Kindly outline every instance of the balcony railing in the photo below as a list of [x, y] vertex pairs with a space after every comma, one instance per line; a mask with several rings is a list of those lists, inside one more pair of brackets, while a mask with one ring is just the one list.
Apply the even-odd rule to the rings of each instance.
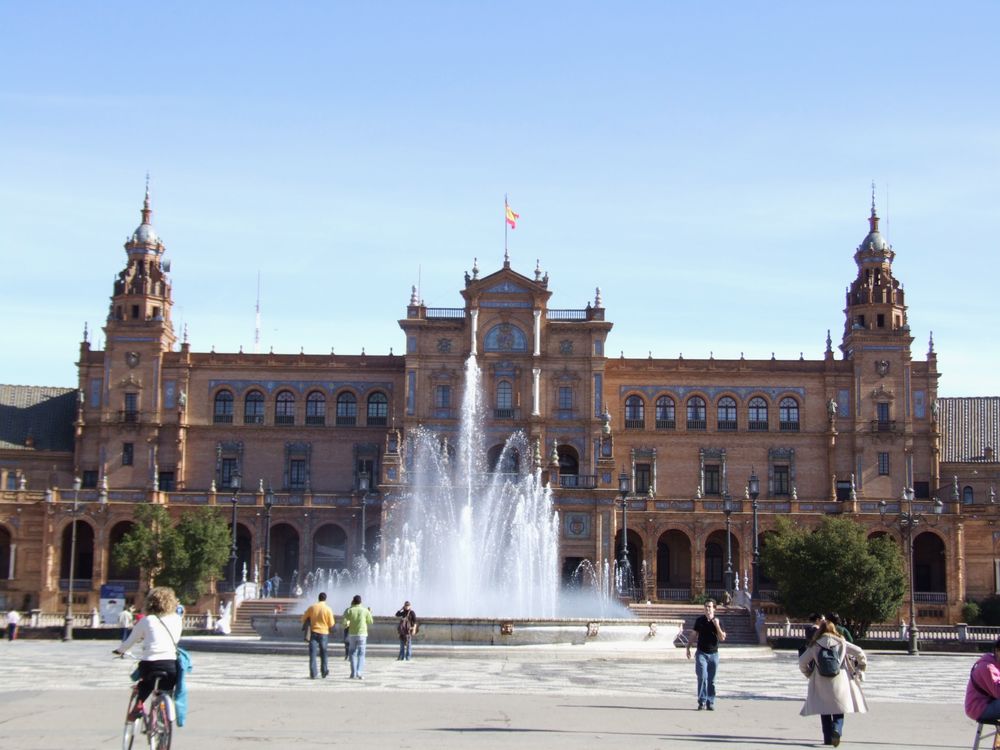
[[737, 428], [737, 422], [735, 419], [731, 420], [726, 420], [720, 419], [717, 423], [717, 429], [720, 431], [735, 431]]
[[494, 408], [494, 418], [501, 420], [509, 420], [518, 418], [518, 410], [514, 408], [498, 408]]
[[707, 426], [707, 423], [705, 419], [687, 419], [687, 430], [705, 430]]
[[691, 598], [691, 591], [690, 587], [683, 588], [679, 587], [670, 587], [668, 588], [657, 588], [657, 598], [662, 601], [677, 601], [688, 602]]
[[244, 424], [251, 425], [264, 425], [264, 416], [256, 414], [244, 414]]
[[546, 318], [549, 320], [587, 320], [587, 309], [551, 309], [546, 311]]
[[676, 419], [656, 419], [655, 426], [657, 430], [676, 429]]
[[597, 475], [592, 475], [565, 474], [559, 476], [559, 486], [565, 488], [588, 489], [593, 489], [597, 487]]
[[336, 426], [355, 426], [357, 423], [357, 419], [356, 415], [346, 416], [338, 415], [336, 418]]
[[880, 433], [891, 432], [896, 432], [897, 429], [895, 420], [873, 420], [871, 423], [871, 431]]
[[465, 316], [465, 308], [426, 308], [426, 318], [436, 318], [459, 319], [463, 319]]
[[369, 415], [367, 418], [367, 426], [387, 426], [387, 416], [381, 415]]
[[295, 421], [294, 415], [275, 415], [275, 425], [294, 425]]
[[781, 421], [779, 426], [780, 431], [798, 432], [800, 428], [800, 423], [796, 420], [794, 421]]
[[645, 429], [645, 419], [633, 419], [625, 418], [625, 429]]
[[748, 431], [768, 431], [769, 427], [767, 420], [750, 420], [748, 423]]
[[307, 415], [305, 418], [305, 425], [320, 426], [325, 425], [325, 415]]
[[929, 603], [939, 603], [943, 604], [947, 603], [947, 592], [926, 592], [914, 591], [914, 600], [918, 602]]
[[218, 424], [233, 424], [233, 414], [221, 414], [217, 413], [213, 415], [213, 423]]
[[140, 412], [136, 410], [123, 410], [118, 412], [119, 422], [123, 424], [137, 424], [140, 420]]

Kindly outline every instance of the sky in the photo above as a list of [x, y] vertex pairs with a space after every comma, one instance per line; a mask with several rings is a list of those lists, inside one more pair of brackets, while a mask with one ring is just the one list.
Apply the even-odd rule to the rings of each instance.
[[828, 329], [836, 347], [843, 335], [845, 289], [857, 273], [852, 254], [867, 232], [873, 180], [883, 231], [896, 250], [894, 272], [906, 289], [915, 360], [924, 360], [932, 331], [944, 396], [997, 395], [1000, 168], [999, 4], [992, 2], [713, 2], [401, 2], [29, 3], [0, 0], [0, 382], [73, 387], [84, 324], [100, 348], [114, 277], [125, 265], [124, 241], [137, 225], [148, 171], [156, 230], [168, 248], [178, 337], [185, 326], [194, 351], [253, 351], [258, 279], [261, 293], [261, 351], [354, 354], [404, 351], [400, 327], [413, 284], [430, 307], [461, 307], [464, 275], [477, 262], [483, 276], [503, 266], [503, 195], [522, 218], [507, 240], [513, 269], [531, 277], [537, 262], [549, 274], [550, 308], [584, 308], [599, 286], [611, 330], [607, 353], [629, 357], [822, 358]]

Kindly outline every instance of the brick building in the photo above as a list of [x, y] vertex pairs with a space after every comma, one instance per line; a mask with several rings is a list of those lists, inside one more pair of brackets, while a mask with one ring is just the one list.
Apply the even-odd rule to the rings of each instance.
[[[549, 275], [517, 273], [508, 260], [489, 276], [466, 272], [459, 307], [427, 307], [414, 291], [403, 319], [404, 355], [193, 353], [184, 335], [179, 345], [171, 319], [173, 295], [147, 193], [141, 223], [125, 245], [126, 263], [113, 286], [103, 351], [91, 348], [86, 330], [78, 355], [79, 382], [69, 389], [0, 386], [0, 605], [55, 610], [65, 605], [72, 520], [78, 518], [74, 600], [93, 607], [102, 582], [122, 582], [134, 592], [138, 572], [115, 568], [109, 551], [131, 525], [136, 503], [164, 503], [174, 512], [209, 504], [237, 517], [238, 564], [262, 571], [267, 548], [271, 570], [289, 583], [295, 571], [342, 567], [363, 547], [375, 557], [383, 524], [405, 481], [405, 436], [419, 424], [446, 435], [457, 430], [465, 361], [475, 354], [487, 402], [491, 462], [512, 430], [523, 429], [535, 451], [519, 459], [542, 467], [552, 484], [562, 526], [561, 557], [565, 576], [583, 560], [615, 559], [623, 531], [619, 473], [629, 476], [628, 551], [643, 599], [683, 600], [724, 587], [727, 502], [733, 567], [742, 577], [751, 569], [753, 514], [747, 486], [751, 472], [759, 477], [759, 545], [780, 513], [812, 526], [825, 514], [845, 514], [903, 542], [902, 530], [893, 524], [904, 486], [914, 489], [914, 510], [927, 516], [912, 540], [915, 588], [921, 620], [956, 620], [965, 599], [985, 597], [998, 589], [995, 492], [1000, 398], [939, 399], [937, 360], [931, 339], [926, 355], [915, 358], [903, 290], [891, 267], [895, 253], [882, 236], [873, 204], [868, 232], [854, 253], [857, 272], [848, 287], [839, 355], [830, 336], [822, 360], [633, 359], [606, 356], [613, 329], [599, 294], [581, 310], [549, 309]], [[770, 583], [762, 570], [758, 590], [766, 600]]]

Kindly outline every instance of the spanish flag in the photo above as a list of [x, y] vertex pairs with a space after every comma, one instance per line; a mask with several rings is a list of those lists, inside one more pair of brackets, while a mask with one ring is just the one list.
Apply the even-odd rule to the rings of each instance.
[[516, 229], [516, 222], [519, 218], [519, 214], [513, 211], [507, 202], [505, 197], [505, 213], [506, 221], [512, 229]]

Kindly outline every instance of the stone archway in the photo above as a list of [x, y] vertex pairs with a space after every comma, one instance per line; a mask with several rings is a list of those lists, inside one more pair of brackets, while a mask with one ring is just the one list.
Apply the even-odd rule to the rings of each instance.
[[272, 525], [270, 529], [270, 571], [272, 578], [277, 575], [281, 580], [279, 587], [279, 594], [284, 593], [292, 582], [295, 575], [299, 570], [300, 562], [300, 536], [296, 528], [288, 523], [280, 522]]
[[115, 549], [122, 540], [135, 526], [134, 521], [124, 520], [114, 524], [109, 532], [107, 548], [108, 558], [107, 574], [108, 582], [124, 583], [127, 592], [137, 590], [140, 577], [140, 572], [138, 566], [122, 566], [117, 564], [115, 560]]
[[[923, 532], [913, 538], [913, 581], [915, 594], [919, 597], [920, 594], [944, 594], [947, 590], [946, 554], [944, 541], [936, 534], [932, 532]], [[935, 600], [940, 597], [928, 597]]]
[[[725, 574], [728, 562], [727, 551], [727, 536], [724, 529], [718, 529], [709, 535], [705, 542], [704, 555], [704, 573], [706, 593], [712, 596], [720, 596], [725, 589]], [[739, 569], [740, 553], [740, 544], [737, 536], [734, 532], [730, 538], [733, 571], [734, 577], [738, 576], [742, 580], [742, 573]]]
[[[75, 590], [80, 590], [91, 587], [94, 568], [94, 543], [95, 539], [94, 530], [90, 523], [81, 519], [76, 520], [76, 554], [72, 574]], [[70, 578], [70, 561], [72, 544], [73, 522], [68, 522], [64, 527], [61, 537], [62, 541], [60, 559], [60, 579], [65, 580]]]
[[339, 525], [335, 523], [326, 523], [319, 527], [313, 535], [313, 568], [320, 570], [338, 570], [347, 568], [347, 546], [348, 536], [345, 530]]
[[657, 542], [656, 598], [660, 600], [688, 601], [691, 597], [692, 581], [692, 547], [690, 538], [682, 531], [677, 528], [662, 533]]

